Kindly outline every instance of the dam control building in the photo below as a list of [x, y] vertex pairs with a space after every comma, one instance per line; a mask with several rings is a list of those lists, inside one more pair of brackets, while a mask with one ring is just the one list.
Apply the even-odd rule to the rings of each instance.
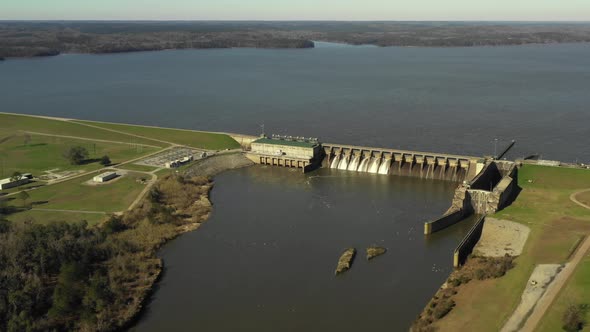
[[251, 143], [251, 149], [246, 155], [249, 159], [258, 164], [302, 169], [304, 173], [320, 166], [323, 155], [323, 151], [317, 138], [309, 138], [288, 136], [274, 135], [267, 137], [263, 135]]

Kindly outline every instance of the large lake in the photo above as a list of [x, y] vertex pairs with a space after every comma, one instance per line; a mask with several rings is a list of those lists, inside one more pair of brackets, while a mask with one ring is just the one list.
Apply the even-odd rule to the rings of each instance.
[[39, 114], [128, 123], [257, 134], [263, 122], [268, 133], [318, 137], [327, 142], [479, 155], [493, 153], [493, 140], [498, 137], [500, 146], [514, 138], [518, 142], [511, 158], [540, 152], [545, 159], [590, 162], [590, 151], [587, 147], [590, 125], [590, 44], [537, 45], [512, 47], [436, 48], [390, 48], [342, 46], [319, 42], [316, 49], [281, 50], [235, 49], [213, 50], [187, 50], [108, 55], [69, 55], [33, 60], [11, 60], [0, 62], [0, 110], [10, 112]]
[[[449, 48], [396, 48], [358, 47], [319, 43], [315, 49], [283, 50], [230, 49], [222, 50], [188, 50], [109, 55], [69, 55], [40, 59], [0, 61], [0, 111], [183, 128], [256, 134], [263, 122], [268, 133], [318, 137], [325, 142], [341, 143], [477, 155], [492, 154], [496, 137], [500, 146], [515, 138], [518, 142], [509, 158], [539, 153], [546, 159], [589, 162], [590, 110], [590, 45], [538, 45], [515, 47]], [[405, 331], [451, 270], [451, 253], [469, 227], [469, 220], [426, 238], [422, 234], [423, 221], [441, 215], [450, 205], [454, 186], [450, 183], [324, 169], [305, 175], [293, 170], [257, 166], [218, 175], [212, 195], [214, 210], [210, 220], [198, 231], [186, 234], [166, 245], [160, 253], [168, 267], [145, 314], [134, 329], [141, 331], [330, 331]], [[337, 278], [332, 274], [342, 249], [353, 246], [360, 250], [352, 270]], [[389, 248], [388, 253], [368, 263], [361, 252], [373, 243]]]

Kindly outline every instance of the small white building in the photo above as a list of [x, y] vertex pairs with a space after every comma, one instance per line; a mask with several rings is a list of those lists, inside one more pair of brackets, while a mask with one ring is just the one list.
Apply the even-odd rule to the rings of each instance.
[[93, 180], [94, 182], [101, 183], [106, 182], [117, 177], [117, 173], [115, 172], [105, 172], [94, 177]]
[[191, 155], [192, 156], [183, 157], [183, 158], [171, 161], [165, 163], [165, 167], [168, 168], [174, 168], [179, 167], [189, 162], [193, 161], [193, 156]]

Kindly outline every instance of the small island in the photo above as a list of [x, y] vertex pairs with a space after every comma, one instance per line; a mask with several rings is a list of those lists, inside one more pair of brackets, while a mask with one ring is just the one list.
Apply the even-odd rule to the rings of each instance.
[[342, 273], [350, 269], [352, 265], [352, 263], [356, 254], [356, 249], [354, 248], [347, 248], [343, 253], [339, 259], [337, 267], [335, 273], [337, 275]]
[[366, 249], [366, 254], [367, 260], [370, 260], [378, 256], [382, 255], [387, 252], [386, 248], [375, 246], [371, 246]]

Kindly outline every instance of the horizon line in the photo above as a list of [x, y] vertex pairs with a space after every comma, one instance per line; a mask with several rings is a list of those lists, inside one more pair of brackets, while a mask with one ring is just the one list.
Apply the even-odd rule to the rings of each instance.
[[418, 22], [469, 22], [474, 23], [481, 22], [485, 23], [492, 22], [519, 23], [525, 22], [526, 23], [590, 23], [590, 20], [513, 20], [501, 20], [503, 19], [493, 20], [465, 19], [447, 19], [443, 20], [421, 19], [407, 19], [402, 20], [390, 19], [381, 19], [369, 20], [361, 19], [357, 20], [353, 19], [269, 19], [0, 19], [0, 22], [241, 22], [245, 23], [252, 22], [346, 22], [353, 22], [357, 23], [370, 22], [380, 22], [384, 23], [395, 22], [403, 22], [407, 23]]

